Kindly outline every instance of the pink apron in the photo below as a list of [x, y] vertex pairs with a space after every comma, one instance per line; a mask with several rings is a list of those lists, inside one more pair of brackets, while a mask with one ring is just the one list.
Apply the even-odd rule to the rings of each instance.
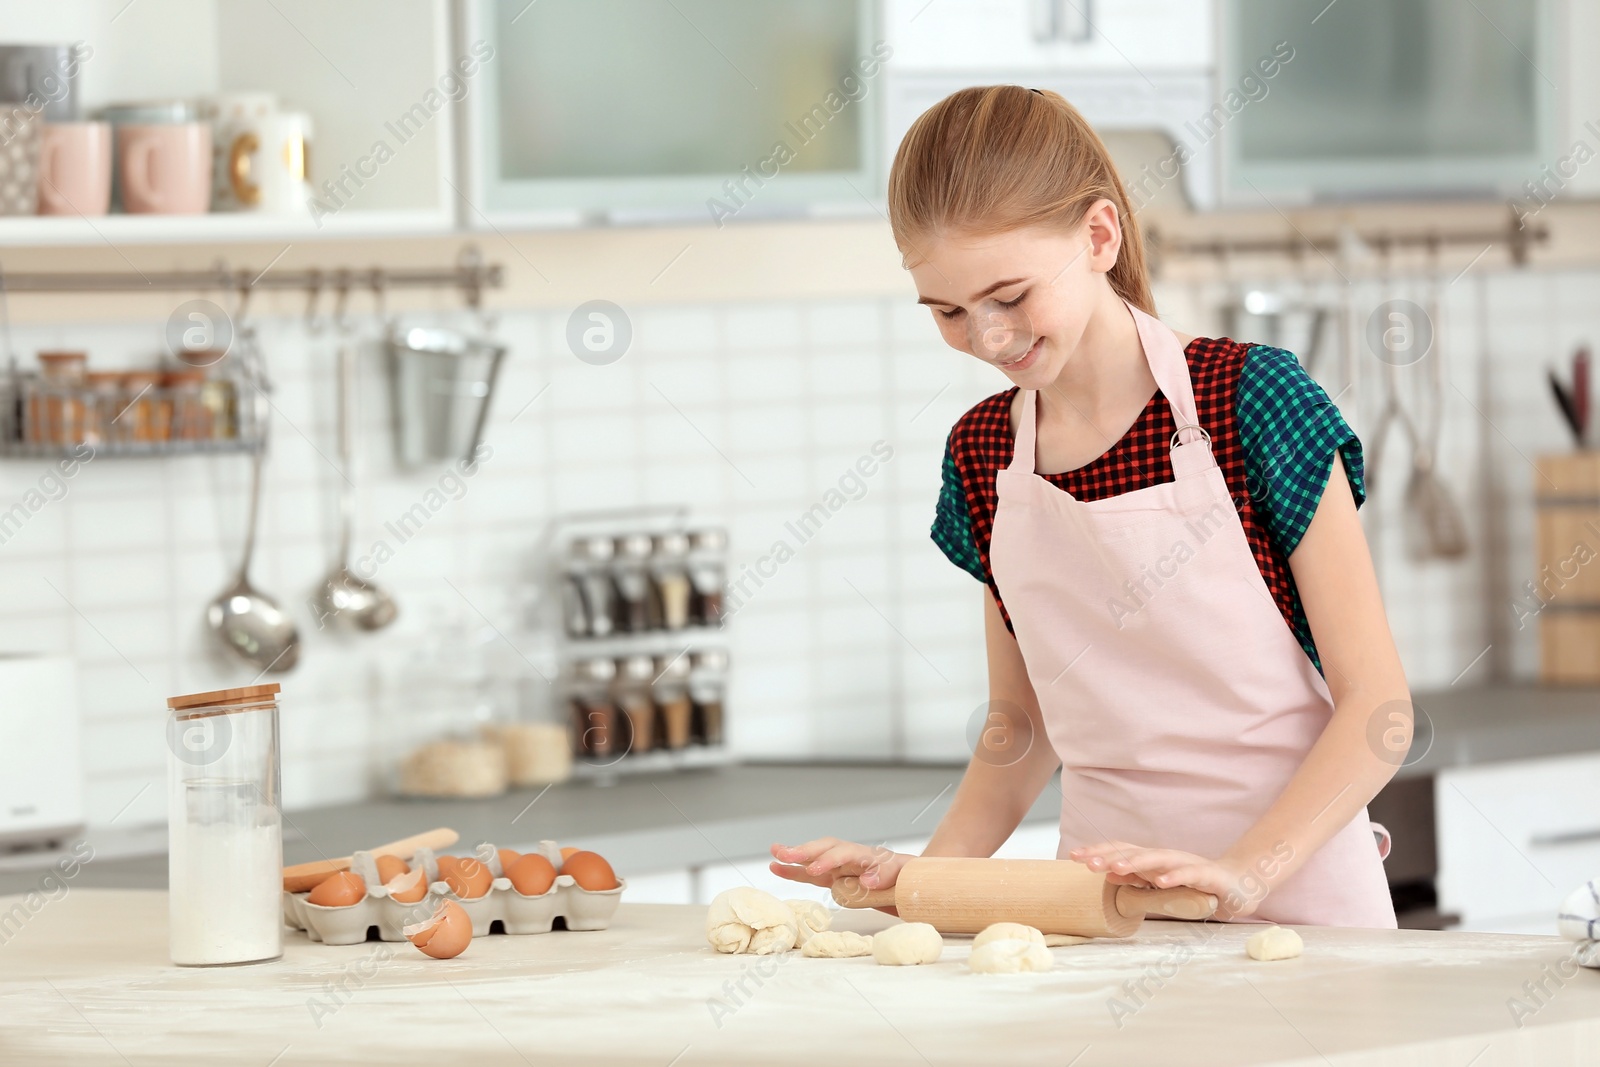
[[[1082, 502], [1035, 473], [1036, 392], [1024, 394], [1012, 463], [997, 475], [998, 501], [991, 540], [991, 564], [1042, 711], [1046, 732], [1062, 763], [1061, 858], [1073, 847], [1116, 839], [1219, 857], [1260, 818], [1288, 783], [1331, 718], [1330, 691], [1283, 619], [1257, 567], [1225, 480], [1198, 419], [1184, 351], [1170, 328], [1130, 305], [1146, 358], [1178, 425], [1170, 455], [1175, 480], [1094, 502]], [[1364, 809], [1262, 902], [1252, 921], [1385, 928], [1397, 926], [1377, 845]]]

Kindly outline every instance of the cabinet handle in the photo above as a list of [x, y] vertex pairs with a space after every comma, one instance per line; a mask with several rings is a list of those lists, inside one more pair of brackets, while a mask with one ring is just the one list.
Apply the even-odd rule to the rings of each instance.
[[1540, 847], [1550, 847], [1592, 841], [1600, 841], [1600, 827], [1590, 829], [1543, 835], [1532, 835], [1529, 840], [1531, 846]]
[[1058, 39], [1080, 44], [1087, 43], [1092, 39], [1094, 33], [1093, 18], [1093, 0], [1055, 0], [1060, 6], [1058, 10], [1057, 31]]
[[1058, 35], [1058, 21], [1060, 0], [1033, 0], [1031, 7], [1031, 24], [1033, 40], [1042, 43], [1056, 39]]

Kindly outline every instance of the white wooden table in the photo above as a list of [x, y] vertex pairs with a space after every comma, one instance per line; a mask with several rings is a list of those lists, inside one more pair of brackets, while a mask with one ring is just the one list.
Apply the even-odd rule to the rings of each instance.
[[[431, 961], [407, 944], [327, 947], [290, 933], [281, 961], [229, 968], [176, 968], [166, 961], [166, 894], [148, 891], [73, 889], [57, 900], [0, 897], [0, 1064], [394, 1065], [629, 1063], [683, 1067], [699, 1064], [1044, 1064], [1080, 1067], [1405, 1064], [1486, 1067], [1600, 1064], [1600, 972], [1565, 967], [1572, 946], [1553, 937], [1303, 928], [1306, 954], [1296, 961], [1257, 964], [1243, 955], [1246, 926], [1149, 922], [1137, 938], [1054, 950], [1058, 967], [1043, 975], [979, 976], [966, 971], [967, 940], [951, 938], [940, 964], [913, 968], [881, 968], [869, 960], [716, 956], [704, 944], [702, 907], [624, 904], [607, 932], [480, 937], [455, 961]], [[838, 914], [835, 927], [868, 930], [893, 921], [874, 912]], [[1519, 1000], [1528, 1010], [1518, 1022], [1509, 1005]]]

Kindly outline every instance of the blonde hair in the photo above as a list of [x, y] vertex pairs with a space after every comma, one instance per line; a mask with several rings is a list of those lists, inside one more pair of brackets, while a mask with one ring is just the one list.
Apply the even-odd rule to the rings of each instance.
[[1120, 252], [1107, 278], [1117, 295], [1149, 314], [1155, 314], [1141, 234], [1121, 180], [1102, 141], [1078, 111], [1059, 94], [1012, 85], [965, 88], [943, 99], [915, 120], [897, 150], [888, 181], [889, 216], [894, 237], [902, 252], [913, 249], [917, 238], [954, 230], [991, 234], [1029, 226], [1076, 226], [1093, 203], [1104, 197], [1115, 205], [1122, 236]]

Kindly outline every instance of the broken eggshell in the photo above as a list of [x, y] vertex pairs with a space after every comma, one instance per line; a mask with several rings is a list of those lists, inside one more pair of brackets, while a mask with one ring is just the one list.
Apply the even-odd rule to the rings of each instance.
[[454, 900], [441, 901], [431, 918], [405, 926], [402, 932], [407, 939], [426, 955], [436, 959], [449, 959], [461, 955], [473, 937], [472, 923], [465, 910]]

